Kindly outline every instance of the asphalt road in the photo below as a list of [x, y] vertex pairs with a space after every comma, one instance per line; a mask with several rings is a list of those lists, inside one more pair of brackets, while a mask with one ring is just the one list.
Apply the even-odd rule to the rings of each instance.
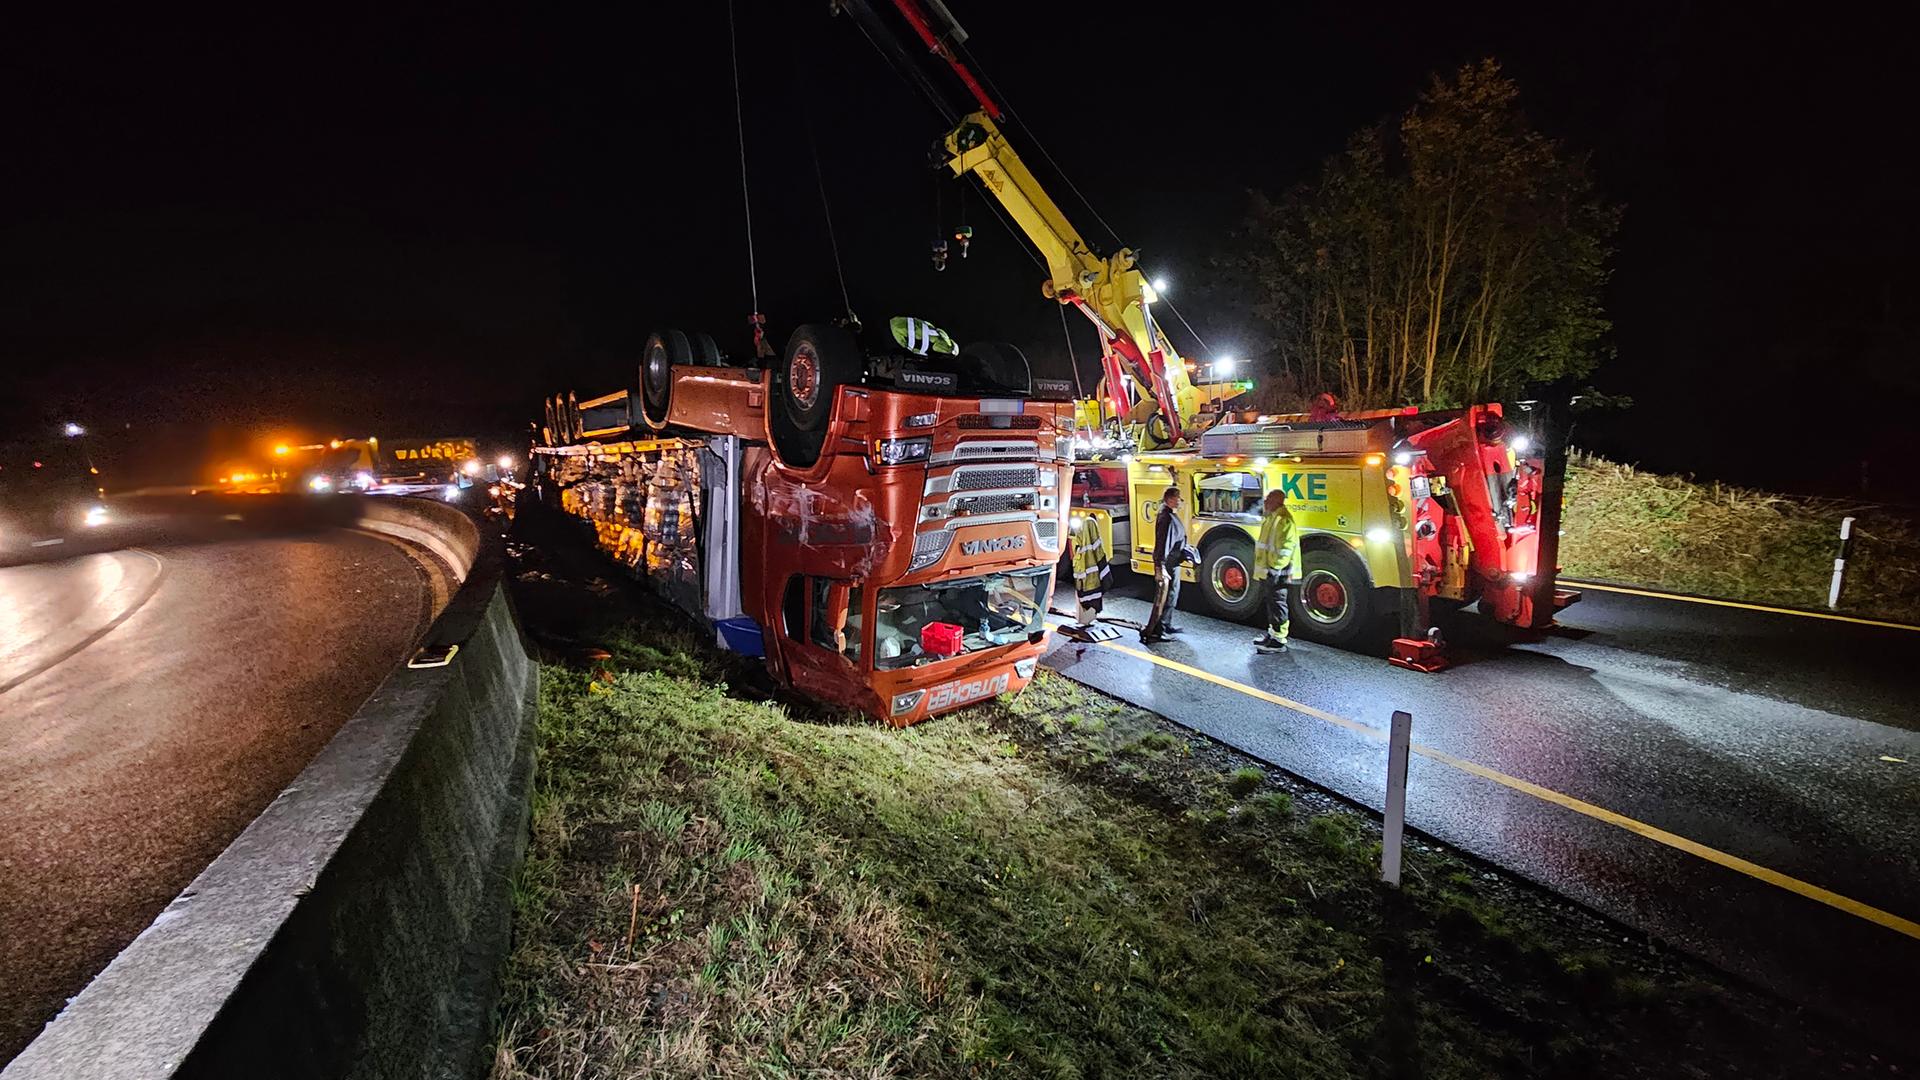
[[[1252, 628], [1185, 614], [1185, 634], [1149, 650], [1132, 630], [1110, 645], [1082, 646], [1060, 639], [1045, 663], [1070, 677], [1139, 704], [1375, 809], [1383, 803], [1386, 727], [1395, 708], [1413, 714], [1413, 743], [1408, 800], [1409, 825], [1823, 1012], [1871, 1026], [1893, 1041], [1920, 1045], [1911, 1021], [1913, 975], [1920, 965], [1920, 744], [1910, 680], [1920, 669], [1920, 632], [1880, 629], [1807, 618], [1590, 590], [1559, 619], [1566, 629], [1538, 643], [1513, 645], [1457, 632], [1461, 665], [1432, 675], [1396, 669], [1380, 658], [1299, 642], [1287, 655], [1261, 656], [1251, 648]], [[1123, 574], [1106, 614], [1144, 622], [1145, 579]], [[1302, 705], [1303, 711], [1173, 667], [1177, 664]], [[1687, 847], [1687, 841], [1751, 864], [1744, 872]], [[1877, 909], [1905, 927], [1888, 928], [1844, 901]], [[1766, 880], [1768, 870], [1795, 879], [1803, 889]], [[1803, 894], [1824, 889], [1839, 896], [1832, 904]], [[1055, 607], [1071, 610], [1071, 591], [1061, 591]], [[1554, 793], [1604, 813], [1582, 812]]]
[[0, 1064], [7, 1060], [176, 895], [301, 769], [373, 690], [431, 620], [436, 569], [384, 538], [339, 528], [99, 554], [0, 569], [0, 778]]

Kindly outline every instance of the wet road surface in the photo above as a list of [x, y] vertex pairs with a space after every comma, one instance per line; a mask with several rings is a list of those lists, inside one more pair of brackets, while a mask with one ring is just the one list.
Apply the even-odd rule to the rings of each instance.
[[289, 782], [373, 690], [431, 620], [434, 572], [391, 540], [332, 527], [302, 535], [96, 553], [62, 561], [0, 567], [0, 874], [0, 1063], [10, 1058]]
[[[1254, 629], [1185, 613], [1185, 634], [1148, 650], [1131, 630], [1111, 645], [1082, 646], [1060, 639], [1045, 663], [1064, 674], [1174, 719], [1377, 810], [1383, 802], [1385, 731], [1395, 708], [1413, 713], [1413, 742], [1433, 750], [1410, 761], [1409, 825], [1815, 1008], [1889, 1032], [1911, 1031], [1912, 972], [1919, 970], [1920, 846], [1920, 744], [1910, 679], [1920, 668], [1920, 633], [1591, 591], [1560, 617], [1566, 630], [1541, 642], [1507, 646], [1457, 633], [1461, 665], [1435, 676], [1395, 669], [1379, 658], [1301, 642], [1288, 654], [1262, 657], [1250, 647]], [[1585, 802], [1891, 914], [1907, 928], [1890, 928], [1503, 782], [1474, 772], [1475, 766]], [[1122, 574], [1107, 615], [1145, 622], [1145, 578]], [[1330, 714], [1315, 716], [1147, 659], [1148, 654]], [[1071, 611], [1071, 592], [1063, 589], [1054, 606]]]

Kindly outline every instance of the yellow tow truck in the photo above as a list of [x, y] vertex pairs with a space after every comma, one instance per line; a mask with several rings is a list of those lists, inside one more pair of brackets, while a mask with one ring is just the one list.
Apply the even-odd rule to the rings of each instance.
[[1111, 552], [1127, 552], [1133, 569], [1149, 573], [1152, 523], [1166, 487], [1176, 485], [1187, 498], [1189, 539], [1202, 558], [1181, 573], [1196, 584], [1200, 603], [1221, 618], [1250, 619], [1262, 603], [1252, 572], [1254, 538], [1265, 493], [1281, 489], [1302, 533], [1302, 559], [1290, 597], [1296, 634], [1335, 644], [1356, 644], [1368, 635], [1377, 615], [1399, 614], [1394, 661], [1428, 671], [1443, 666], [1430, 606], [1474, 604], [1495, 621], [1538, 630], [1578, 595], [1554, 588], [1563, 455], [1557, 434], [1563, 423], [1537, 414], [1513, 425], [1499, 403], [1424, 412], [1411, 408], [1339, 416], [1329, 408], [1301, 415], [1253, 416], [1232, 412], [1232, 400], [1252, 385], [1232, 378], [1233, 359], [1220, 355], [1201, 365], [1180, 356], [1155, 315], [1165, 286], [1145, 273], [1131, 248], [1101, 254], [1085, 239], [1015, 151], [1002, 128], [1003, 110], [963, 59], [966, 34], [939, 0], [891, 0], [890, 6], [966, 88], [974, 106], [962, 116], [920, 71], [874, 3], [835, 0], [910, 82], [922, 87], [952, 126], [942, 141], [948, 170], [974, 178], [1038, 250], [1050, 272], [1040, 292], [1084, 315], [1098, 331], [1103, 373], [1096, 397], [1077, 403], [1072, 508], [1075, 526], [1093, 520]]

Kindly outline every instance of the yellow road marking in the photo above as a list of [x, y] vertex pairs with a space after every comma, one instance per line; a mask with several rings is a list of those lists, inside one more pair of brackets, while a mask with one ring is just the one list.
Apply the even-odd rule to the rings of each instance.
[[1883, 628], [1911, 631], [1920, 631], [1919, 625], [1822, 612], [1811, 611], [1718, 599], [1699, 597], [1563, 578], [1562, 583], [1588, 589], [1638, 596], [1817, 619]]
[[[1804, 897], [1920, 941], [1920, 924], [1791, 876], [1605, 808], [1421, 744], [1411, 744], [1412, 753], [1553, 804]], [[1386, 740], [1388, 732], [1155, 654], [1108, 641], [1099, 643], [1104, 647], [1336, 725], [1375, 740]]]

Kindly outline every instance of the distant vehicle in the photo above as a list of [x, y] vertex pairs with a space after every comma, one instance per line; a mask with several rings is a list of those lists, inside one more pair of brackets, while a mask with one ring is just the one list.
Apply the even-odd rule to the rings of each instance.
[[108, 523], [110, 515], [96, 476], [81, 445], [75, 438], [51, 438], [46, 440], [0, 444], [0, 554], [17, 555], [60, 545], [77, 536]]

